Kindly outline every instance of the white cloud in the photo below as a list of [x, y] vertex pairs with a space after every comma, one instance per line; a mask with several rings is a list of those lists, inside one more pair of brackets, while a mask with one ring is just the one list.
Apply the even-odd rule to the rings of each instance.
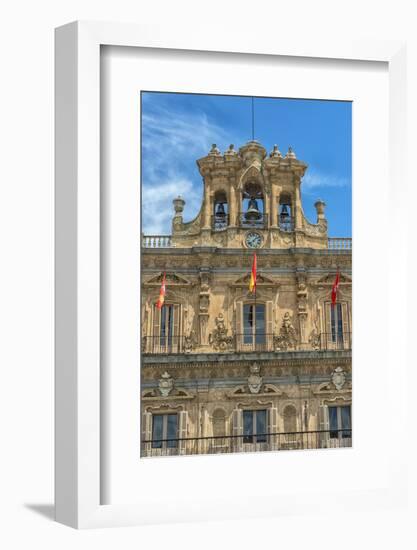
[[203, 186], [195, 161], [208, 153], [212, 143], [224, 146], [227, 141], [225, 133], [202, 112], [187, 113], [173, 110], [147, 102], [146, 111], [142, 116], [143, 156], [142, 193], [142, 229], [145, 234], [171, 234], [171, 223], [174, 212], [172, 202], [176, 196], [181, 195], [185, 200], [184, 219], [189, 222], [197, 215], [201, 205]]
[[337, 176], [312, 170], [313, 171], [307, 171], [306, 175], [302, 178], [302, 188], [307, 194], [311, 191], [316, 190], [320, 188], [326, 188], [333, 187], [338, 188], [345, 187], [349, 186], [349, 182], [348, 178], [344, 177]]

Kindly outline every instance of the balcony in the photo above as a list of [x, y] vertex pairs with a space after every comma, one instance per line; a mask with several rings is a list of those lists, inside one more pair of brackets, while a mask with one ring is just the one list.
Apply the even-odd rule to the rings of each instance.
[[232, 436], [221, 436], [174, 439], [163, 439], [143, 440], [141, 444], [141, 457], [162, 457], [184, 455], [198, 455], [255, 452], [294, 450], [340, 448], [347, 448], [352, 447], [352, 429], [341, 429], [339, 430], [323, 430], [296, 432], [236, 435]]
[[214, 353], [223, 352], [236, 353], [269, 352], [277, 353], [282, 352], [303, 350], [318, 351], [337, 351], [350, 350], [352, 345], [350, 332], [339, 332], [335, 331], [330, 333], [322, 333], [301, 346], [287, 336], [265, 333], [244, 333], [225, 337], [224, 341], [216, 341], [209, 350], [201, 348], [190, 336], [143, 336], [142, 341], [142, 353], [153, 355], [163, 355], [189, 353]]
[[[172, 244], [172, 239], [171, 235], [144, 235], [142, 238], [142, 248], [150, 249], [171, 248]], [[337, 238], [333, 237], [328, 239], [328, 250], [341, 250], [352, 251], [352, 238]], [[246, 228], [262, 228], [267, 227], [267, 215], [263, 214], [261, 218], [252, 222], [250, 222], [244, 218], [243, 214], [239, 214], [238, 220], [238, 226]], [[215, 220], [214, 215], [212, 218], [212, 227], [213, 231], [220, 231], [226, 229], [229, 223], [229, 219], [227, 215], [227, 220]], [[290, 220], [284, 224], [279, 224], [281, 231], [290, 232], [294, 229], [293, 220]]]
[[330, 237], [332, 238], [328, 238], [328, 249], [331, 250], [352, 250], [352, 238], [348, 238], [342, 237], [343, 238], [334, 237]]

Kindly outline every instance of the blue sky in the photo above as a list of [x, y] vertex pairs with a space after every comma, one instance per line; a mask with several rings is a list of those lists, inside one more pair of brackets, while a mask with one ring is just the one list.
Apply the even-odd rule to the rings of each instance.
[[[185, 199], [184, 221], [191, 221], [198, 212], [202, 201], [203, 183], [195, 161], [206, 155], [214, 142], [223, 153], [232, 142], [237, 149], [252, 138], [251, 97], [142, 92], [142, 229], [145, 234], [170, 234], [173, 211], [172, 200], [180, 193]], [[307, 163], [308, 167], [301, 186], [303, 206], [306, 217], [312, 222], [316, 223], [315, 201], [319, 198], [326, 202], [329, 236], [351, 237], [351, 102], [271, 98], [254, 98], [255, 138], [270, 152], [275, 143], [284, 156], [290, 145], [299, 159]]]

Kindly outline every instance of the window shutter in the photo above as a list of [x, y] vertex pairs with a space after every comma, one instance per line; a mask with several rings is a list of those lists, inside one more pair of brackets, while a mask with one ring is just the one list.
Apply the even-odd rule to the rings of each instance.
[[233, 451], [237, 452], [242, 450], [242, 437], [236, 437], [243, 435], [243, 413], [241, 409], [237, 408], [233, 410], [232, 416], [233, 436], [237, 436], [233, 438]]
[[[268, 430], [270, 434], [276, 434], [278, 431], [278, 411], [276, 407], [271, 407], [268, 411], [269, 418], [268, 421]], [[269, 435], [270, 450], [277, 450], [278, 448], [277, 444], [278, 436], [276, 435]]]
[[330, 438], [329, 427], [329, 414], [327, 405], [320, 405], [319, 408], [319, 430], [327, 430], [319, 435], [320, 448], [325, 448], [329, 447]]
[[142, 418], [142, 441], [148, 441], [142, 444], [142, 456], [150, 456], [151, 448], [151, 443], [150, 441], [152, 437], [152, 413], [145, 411]]
[[236, 330], [236, 351], [240, 351], [242, 349], [243, 341], [243, 303], [239, 300], [236, 304], [235, 320]]
[[273, 305], [272, 301], [267, 301], [266, 304], [266, 338], [265, 340], [267, 348], [266, 347], [267, 351], [269, 351], [273, 350]]
[[175, 304], [173, 307], [173, 349], [178, 352], [180, 352], [182, 348], [182, 335], [181, 331], [182, 317], [182, 304]]
[[349, 311], [348, 304], [349, 303], [346, 302], [342, 303], [342, 312], [343, 334], [343, 338], [345, 350], [351, 347], [351, 338], [349, 324]]
[[326, 301], [324, 310], [325, 312], [325, 327], [326, 334], [324, 338], [326, 343], [326, 348], [332, 348], [332, 338], [331, 317], [331, 303], [327, 302]]
[[159, 338], [160, 334], [161, 314], [161, 310], [154, 305], [153, 310], [153, 333], [150, 344], [151, 344], [151, 349], [147, 351], [155, 352], [159, 350], [160, 341]]
[[180, 440], [179, 443], [179, 454], [186, 454], [187, 450], [187, 441], [184, 441], [188, 434], [188, 415], [187, 411], [179, 411], [179, 423], [178, 436]]

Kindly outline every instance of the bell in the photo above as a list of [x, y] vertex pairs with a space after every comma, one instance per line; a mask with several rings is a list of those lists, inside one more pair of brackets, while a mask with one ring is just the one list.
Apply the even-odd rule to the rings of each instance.
[[223, 219], [225, 219], [226, 215], [223, 203], [218, 203], [216, 208], [216, 212], [215, 214], [216, 218]]
[[260, 219], [262, 216], [258, 208], [257, 202], [256, 199], [252, 198], [249, 200], [248, 209], [244, 215], [245, 219], [252, 222]]
[[281, 213], [280, 216], [282, 222], [286, 222], [288, 220], [289, 216], [288, 209], [287, 205], [284, 204], [282, 207]]

